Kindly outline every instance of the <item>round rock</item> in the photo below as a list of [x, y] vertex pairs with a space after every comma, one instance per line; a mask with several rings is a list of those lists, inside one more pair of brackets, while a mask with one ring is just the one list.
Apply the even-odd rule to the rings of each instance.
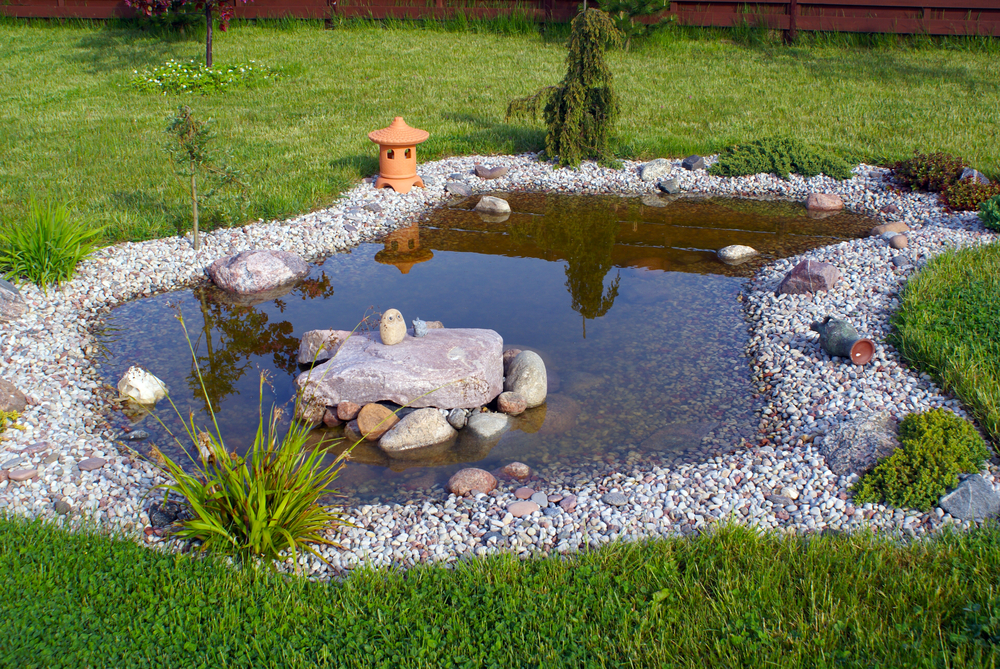
[[378, 440], [400, 421], [391, 409], [377, 403], [368, 403], [359, 412], [357, 418], [358, 427], [367, 440], [372, 441]]
[[519, 462], [513, 462], [503, 467], [502, 472], [513, 479], [521, 481], [525, 480], [531, 476], [531, 471], [530, 467], [523, 463]]
[[343, 421], [351, 421], [356, 419], [361, 409], [360, 405], [356, 403], [348, 401], [343, 401], [337, 405], [337, 417]]
[[497, 482], [496, 478], [491, 474], [484, 470], [476, 468], [465, 468], [455, 473], [449, 480], [447, 484], [447, 489], [454, 494], [463, 496], [469, 494], [474, 490], [486, 493], [490, 492], [496, 488]]
[[514, 491], [514, 495], [517, 499], [522, 500], [530, 499], [532, 495], [535, 494], [535, 490], [529, 487], [520, 487]]
[[487, 413], [474, 413], [467, 418], [465, 429], [469, 431], [471, 435], [480, 440], [486, 441], [498, 437], [510, 428], [510, 420], [506, 415], [498, 413], [489, 412]]
[[242, 295], [258, 293], [275, 289], [303, 278], [309, 274], [309, 266], [302, 258], [291, 252], [269, 249], [254, 249], [215, 260], [206, 270], [213, 282], [225, 291]]
[[391, 456], [405, 458], [409, 451], [432, 445], [443, 443], [454, 437], [456, 432], [437, 408], [423, 408], [415, 411], [407, 415], [382, 437], [379, 442], [380, 448]]
[[895, 249], [904, 249], [908, 247], [908, 237], [903, 234], [897, 234], [889, 240], [889, 246]]
[[483, 196], [476, 205], [474, 209], [477, 213], [497, 216], [501, 215], [510, 214], [511, 210], [508, 202], [500, 198], [492, 196]]
[[603, 502], [609, 505], [619, 507], [628, 503], [628, 499], [624, 494], [612, 492], [605, 494], [602, 498]]
[[527, 408], [537, 407], [545, 402], [547, 391], [547, 379], [545, 366], [540, 356], [535, 352], [528, 350], [524, 350], [511, 361], [504, 384], [504, 390], [513, 392], [524, 398]]
[[541, 492], [536, 492], [530, 496], [530, 500], [536, 503], [541, 508], [548, 506], [548, 500], [546, 494]]
[[731, 245], [720, 249], [717, 253], [720, 260], [727, 264], [739, 264], [748, 260], [759, 253], [751, 247], [742, 245]]
[[390, 309], [383, 313], [380, 322], [380, 335], [382, 343], [387, 346], [396, 345], [403, 341], [406, 334], [406, 325], [400, 312], [395, 309]]
[[529, 500], [514, 502], [506, 508], [508, 512], [515, 517], [524, 517], [540, 510], [539, 505], [534, 502]]
[[527, 404], [524, 398], [518, 394], [513, 392], [508, 391], [498, 395], [498, 408], [500, 412], [510, 415], [518, 415], [524, 412], [527, 408]]

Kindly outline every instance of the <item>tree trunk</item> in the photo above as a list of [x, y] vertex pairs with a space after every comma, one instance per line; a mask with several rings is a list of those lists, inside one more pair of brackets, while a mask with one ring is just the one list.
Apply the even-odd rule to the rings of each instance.
[[210, 2], [205, 2], [205, 11], [207, 32], [206, 39], [206, 64], [209, 68], [213, 66], [212, 57], [213, 20], [212, 3]]
[[193, 236], [193, 246], [194, 250], [198, 251], [200, 246], [199, 231], [198, 214], [195, 167], [193, 162], [192, 163], [191, 186], [192, 208], [193, 226], [192, 230]]

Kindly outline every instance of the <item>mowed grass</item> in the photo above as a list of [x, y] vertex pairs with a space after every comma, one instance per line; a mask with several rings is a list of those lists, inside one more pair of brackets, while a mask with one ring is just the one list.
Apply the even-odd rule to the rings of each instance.
[[455, 569], [427, 566], [406, 572], [362, 571], [334, 584], [232, 570], [215, 561], [151, 551], [126, 540], [111, 539], [89, 531], [69, 534], [45, 523], [0, 519], [0, 628], [2, 665], [23, 667], [240, 666], [269, 667], [626, 667], [995, 667], [1000, 659], [1000, 533], [995, 526], [903, 545], [870, 536], [776, 538], [733, 527], [695, 538], [612, 545], [569, 559], [550, 558], [521, 561], [509, 555], [460, 563]]
[[993, 243], [985, 246], [948, 252], [933, 259], [918, 273], [909, 280], [902, 294], [900, 307], [893, 318], [893, 341], [904, 358], [929, 374], [946, 389], [955, 393], [972, 413], [993, 443], [1000, 446], [1000, 244]]
[[[248, 188], [242, 206], [231, 200], [202, 209], [206, 227], [288, 217], [330, 204], [342, 191], [377, 169], [376, 150], [366, 135], [400, 115], [432, 135], [418, 150], [422, 161], [451, 155], [513, 153], [543, 148], [542, 121], [504, 120], [507, 101], [559, 81], [564, 73], [564, 29], [508, 35], [360, 22], [325, 31], [319, 22], [233, 24], [227, 33], [215, 32], [215, 59], [217, 66], [252, 59], [286, 73], [285, 79], [268, 87], [203, 96], [142, 94], [129, 89], [132, 74], [171, 60], [204, 59], [202, 35], [193, 29], [185, 39], [147, 33], [125, 24], [52, 24], [8, 20], [0, 25], [0, 209], [10, 223], [24, 217], [30, 197], [67, 202], [87, 223], [106, 227], [106, 242], [175, 235], [189, 224], [185, 189], [174, 176], [163, 147], [167, 122], [180, 104], [190, 104], [200, 118], [213, 118], [219, 148], [230, 154], [229, 163], [243, 171]], [[638, 159], [714, 152], [735, 143], [778, 134], [788, 134], [858, 159], [880, 162], [938, 149], [957, 154], [994, 176], [1000, 169], [1000, 59], [993, 48], [866, 47], [825, 40], [804, 47], [690, 36], [687, 31], [664, 30], [626, 52], [613, 51], [609, 60], [624, 104], [614, 146], [619, 156]]]

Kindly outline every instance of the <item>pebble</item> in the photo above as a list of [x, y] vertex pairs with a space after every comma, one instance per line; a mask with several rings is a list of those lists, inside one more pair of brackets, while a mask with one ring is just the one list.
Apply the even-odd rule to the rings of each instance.
[[531, 498], [535, 494], [535, 490], [529, 487], [520, 487], [514, 491], [514, 495], [517, 499], [524, 500]]
[[[549, 463], [533, 472], [519, 462], [502, 469], [508, 481], [540, 480], [548, 505], [535, 517], [540, 505], [512, 493], [517, 483], [461, 500], [438, 488], [414, 493], [406, 503], [356, 505], [345, 512], [353, 525], [331, 533], [344, 548], [317, 547], [331, 567], [310, 556], [299, 557], [300, 566], [316, 578], [332, 577], [367, 564], [406, 567], [427, 562], [453, 563], [463, 557], [513, 551], [520, 555], [570, 553], [618, 539], [691, 534], [730, 517], [757, 529], [807, 532], [872, 530], [905, 538], [962, 525], [938, 508], [930, 513], [851, 503], [851, 477], [838, 477], [827, 468], [818, 448], [828, 429], [857, 409], [886, 410], [898, 418], [909, 412], [943, 406], [965, 415], [959, 403], [947, 395], [927, 376], [902, 364], [895, 350], [884, 342], [906, 278], [934, 256], [949, 249], [993, 242], [998, 235], [984, 230], [974, 212], [948, 213], [935, 195], [895, 189], [885, 168], [861, 164], [849, 180], [758, 175], [729, 179], [684, 169], [673, 159], [662, 181], [673, 191], [684, 194], [803, 199], [811, 192], [838, 193], [847, 208], [873, 216], [907, 236], [908, 250], [901, 256], [879, 237], [851, 240], [767, 264], [745, 287], [743, 305], [750, 332], [747, 351], [756, 385], [766, 401], [760, 415], [759, 441], [734, 445], [730, 453], [676, 466], [655, 455], [630, 455], [631, 445], [608, 444], [609, 461]], [[329, 208], [284, 221], [264, 221], [203, 234], [201, 251], [193, 252], [188, 236], [105, 246], [81, 263], [73, 279], [46, 293], [31, 285], [18, 286], [30, 310], [0, 332], [0, 376], [14, 383], [31, 400], [20, 421], [25, 430], [8, 430], [0, 447], [0, 512], [32, 517], [65, 518], [56, 507], [128, 532], [143, 542], [168, 541], [143, 531], [150, 526], [144, 498], [153, 486], [167, 482], [161, 471], [120, 444], [103, 415], [110, 410], [90, 330], [107, 310], [125, 301], [201, 282], [206, 264], [219, 257], [258, 247], [277, 248], [316, 260], [409, 224], [448, 198], [445, 181], [463, 181], [476, 195], [517, 191], [656, 194], [659, 182], [642, 182], [639, 163], [624, 160], [619, 170], [584, 162], [578, 170], [563, 170], [527, 154], [516, 156], [470, 156], [420, 164], [419, 171], [428, 186], [404, 195], [360, 183]], [[845, 318], [878, 345], [870, 364], [859, 369], [824, 354], [808, 324], [828, 315]], [[774, 288], [788, 270], [805, 257], [835, 264], [844, 276], [831, 291], [819, 294], [774, 296]], [[469, 178], [477, 162], [510, 169], [489, 182]], [[983, 477], [996, 488], [998, 469], [991, 463]], [[781, 507], [765, 497], [779, 493], [787, 502]], [[27, 484], [15, 481], [22, 471], [34, 473]], [[60, 464], [43, 465], [49, 455], [58, 455]]]
[[618, 507], [627, 504], [628, 500], [626, 496], [620, 493], [607, 493], [602, 497], [602, 501], [607, 504]]

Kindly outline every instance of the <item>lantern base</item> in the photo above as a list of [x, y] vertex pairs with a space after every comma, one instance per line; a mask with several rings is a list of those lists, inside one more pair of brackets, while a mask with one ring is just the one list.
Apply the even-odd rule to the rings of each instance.
[[375, 183], [375, 188], [391, 187], [395, 192], [403, 194], [408, 193], [414, 185], [423, 188], [425, 184], [419, 176], [404, 178], [386, 177], [379, 175]]

